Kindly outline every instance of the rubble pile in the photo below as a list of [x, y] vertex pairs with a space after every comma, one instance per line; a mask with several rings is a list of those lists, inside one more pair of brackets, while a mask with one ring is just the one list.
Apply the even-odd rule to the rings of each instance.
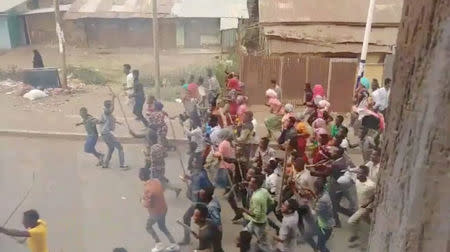
[[33, 100], [44, 98], [49, 96], [66, 95], [71, 95], [77, 93], [86, 92], [86, 84], [77, 79], [70, 78], [68, 81], [68, 86], [66, 89], [60, 88], [48, 88], [44, 89], [36, 88], [28, 84], [22, 82], [9, 79], [0, 81], [0, 92], [9, 95], [14, 95], [23, 97], [28, 99]]

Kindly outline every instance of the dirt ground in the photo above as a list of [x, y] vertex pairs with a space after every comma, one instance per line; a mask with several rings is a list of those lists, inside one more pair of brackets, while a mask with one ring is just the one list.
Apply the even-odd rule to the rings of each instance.
[[[126, 63], [131, 65], [133, 69], [139, 69], [141, 72], [141, 76], [148, 76], [153, 74], [154, 68], [154, 64], [152, 48], [128, 48], [106, 49], [84, 48], [67, 48], [66, 57], [67, 65], [87, 67], [102, 73], [110, 80], [120, 81], [122, 77], [122, 66]], [[161, 74], [179, 71], [191, 68], [211, 65], [221, 57], [217, 50], [199, 49], [187, 50], [181, 50], [161, 51], [160, 58], [160, 62]], [[23, 47], [5, 51], [0, 51], [0, 69], [7, 69], [15, 66], [19, 69], [32, 68], [32, 50], [37, 49], [41, 53], [45, 67], [55, 67], [59, 66], [60, 58], [57, 47], [47, 46], [41, 47]]]

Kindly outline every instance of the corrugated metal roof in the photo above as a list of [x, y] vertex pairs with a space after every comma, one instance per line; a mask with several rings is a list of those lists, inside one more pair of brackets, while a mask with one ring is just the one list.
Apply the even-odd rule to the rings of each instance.
[[0, 0], [0, 13], [3, 12], [5, 12], [27, 1], [28, 0]]
[[[76, 0], [63, 18], [67, 19], [94, 18], [152, 18], [152, 0]], [[166, 17], [170, 15], [173, 5], [176, 0], [158, 0], [158, 17]]]
[[[341, 23], [365, 23], [370, 0], [259, 0], [259, 15], [260, 23], [299, 22], [318, 22]], [[374, 23], [388, 23], [399, 24], [402, 13], [403, 0], [377, 0], [376, 3], [374, 17]]]
[[249, 16], [247, 6], [247, 0], [177, 0], [174, 5], [172, 9], [172, 15], [178, 17], [190, 17], [213, 18], [242, 18], [247, 19]]
[[[263, 27], [263, 31], [264, 35], [275, 39], [296, 41], [319, 45], [328, 45], [350, 43], [362, 43], [363, 41], [365, 27], [361, 26], [333, 25], [280, 25], [278, 26], [267, 26]], [[370, 44], [391, 46], [396, 44], [398, 28], [394, 27], [373, 27], [370, 36]]]
[[[248, 18], [247, 4], [246, 0], [158, 0], [158, 17], [185, 17], [208, 18]], [[152, 0], [76, 0], [65, 15], [64, 19], [95, 18], [152, 18]]]
[[[54, 7], [49, 7], [47, 8], [41, 8], [32, 10], [22, 13], [24, 15], [29, 15], [36, 14], [47, 13], [54, 12], [55, 11]], [[69, 4], [65, 5], [60, 5], [60, 11], [64, 12], [68, 11], [71, 5]]]
[[221, 18], [220, 21], [220, 28], [221, 32], [222, 30], [237, 29], [238, 27], [239, 20], [236, 18]]

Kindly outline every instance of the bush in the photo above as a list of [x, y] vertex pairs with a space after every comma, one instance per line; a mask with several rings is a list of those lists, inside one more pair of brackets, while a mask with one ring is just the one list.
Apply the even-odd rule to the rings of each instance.
[[67, 73], [68, 75], [72, 75], [72, 77], [78, 79], [86, 84], [95, 85], [102, 85], [106, 84], [107, 80], [102, 73], [89, 69], [91, 68], [77, 67], [69, 65], [67, 69]]
[[[181, 85], [183, 84], [180, 80], [188, 81], [191, 75], [195, 76], [194, 77], [194, 81], [197, 82], [199, 77], [203, 77], [206, 82], [207, 74], [207, 69], [210, 68], [212, 69], [222, 87], [224, 86], [225, 74], [225, 70], [229, 72], [238, 72], [239, 67], [238, 66], [236, 58], [232, 55], [224, 59], [218, 60], [216, 64], [211, 66], [201, 66], [189, 67], [170, 72], [171, 73], [162, 74], [160, 78], [161, 87], [160, 90], [162, 100], [167, 100], [172, 101], [180, 96]], [[145, 93], [155, 94], [155, 84], [154, 77], [151, 75], [142, 74], [140, 78], [140, 82], [147, 88]]]

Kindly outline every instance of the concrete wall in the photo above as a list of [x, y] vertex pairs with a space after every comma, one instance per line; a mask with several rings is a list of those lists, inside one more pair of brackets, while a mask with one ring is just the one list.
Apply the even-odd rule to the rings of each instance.
[[11, 44], [8, 26], [7, 20], [7, 16], [0, 16], [0, 49], [9, 49], [11, 48]]
[[383, 82], [384, 74], [383, 76], [384, 66], [384, 59], [385, 55], [384, 54], [380, 54], [376, 53], [378, 54], [368, 54], [366, 66], [365, 71], [365, 77], [369, 78], [369, 80], [376, 78], [381, 85]]

